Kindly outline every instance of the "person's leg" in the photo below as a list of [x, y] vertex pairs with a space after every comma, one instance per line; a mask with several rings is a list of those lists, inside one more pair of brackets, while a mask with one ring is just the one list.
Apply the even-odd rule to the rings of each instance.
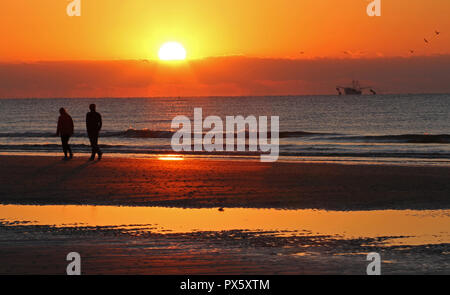
[[96, 139], [95, 137], [96, 149], [98, 155], [98, 159], [101, 160], [103, 152], [102, 154], [102, 152], [99, 147], [98, 142], [99, 135], [97, 133]]
[[98, 145], [98, 135], [94, 135], [93, 138], [94, 147], [95, 153], [98, 153], [99, 150]]
[[67, 139], [67, 149], [69, 153], [70, 156], [68, 157], [73, 158], [73, 152], [72, 152], [70, 144], [69, 145], [70, 136], [68, 136]]
[[68, 153], [67, 144], [68, 146], [67, 141], [67, 137], [63, 135], [61, 135], [61, 139], [62, 147], [64, 154], [65, 158], [67, 158], [67, 151]]
[[89, 159], [94, 160], [95, 158], [96, 149], [95, 146], [96, 146], [95, 137], [93, 135], [89, 134], [89, 138], [91, 146], [91, 150], [92, 150], [91, 154], [91, 158]]

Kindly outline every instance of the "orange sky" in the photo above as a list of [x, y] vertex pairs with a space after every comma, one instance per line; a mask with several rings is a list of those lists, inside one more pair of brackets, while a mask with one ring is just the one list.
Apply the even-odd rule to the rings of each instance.
[[[97, 97], [231, 95], [252, 95], [323, 94], [335, 93], [335, 86], [357, 79], [366, 85], [371, 85], [380, 93], [405, 92], [450, 92], [450, 0], [382, 0], [382, 16], [370, 18], [366, 13], [367, 0], [132, 0], [82, 0], [81, 17], [70, 17], [65, 13], [69, 0], [16, 0], [2, 2], [0, 9], [0, 97]], [[166, 41], [179, 41], [187, 50], [188, 61], [176, 64], [158, 62], [158, 49]], [[435, 30], [442, 32], [437, 37]], [[430, 41], [427, 45], [424, 38]]]
[[[159, 47], [163, 42], [172, 40], [181, 42], [186, 48], [190, 59], [194, 59], [211, 56], [240, 55], [263, 57], [292, 58], [316, 57], [405, 56], [409, 54], [409, 49], [414, 49], [418, 55], [441, 54], [450, 54], [450, 0], [382, 0], [382, 17], [369, 18], [366, 13], [367, 0], [214, 0], [131, 0], [82, 0], [82, 15], [78, 17], [68, 17], [65, 10], [69, 0], [16, 0], [3, 2], [0, 11], [0, 34], [2, 41], [0, 61], [65, 60], [91, 59], [98, 60], [125, 59], [156, 59]], [[432, 40], [435, 28], [444, 32], [427, 47], [423, 41], [424, 36]]]

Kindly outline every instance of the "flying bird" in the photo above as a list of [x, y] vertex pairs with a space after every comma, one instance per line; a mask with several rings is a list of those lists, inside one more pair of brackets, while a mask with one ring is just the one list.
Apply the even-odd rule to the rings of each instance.
[[440, 33], [440, 32], [436, 30], [435, 33], [437, 35], [441, 34]]
[[425, 38], [424, 39], [425, 43], [427, 43], [428, 45], [429, 41]]

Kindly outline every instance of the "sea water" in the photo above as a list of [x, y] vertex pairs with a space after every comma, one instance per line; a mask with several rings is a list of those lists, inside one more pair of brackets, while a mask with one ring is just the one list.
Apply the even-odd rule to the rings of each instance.
[[[226, 116], [279, 116], [280, 134], [280, 161], [311, 161], [380, 163], [450, 165], [450, 94], [405, 94], [401, 95], [325, 96], [299, 96], [219, 97], [133, 98], [114, 98], [0, 99], [0, 154], [30, 153], [35, 154], [54, 154], [60, 152], [60, 139], [55, 136], [59, 108], [63, 106], [74, 119], [75, 133], [71, 140], [75, 154], [90, 152], [85, 126], [85, 117], [90, 103], [95, 103], [103, 118], [103, 126], [100, 142], [107, 155], [149, 157], [172, 153], [171, 139], [176, 130], [171, 129], [171, 122], [176, 116], [183, 115], [193, 119], [194, 108], [202, 108], [204, 116], [218, 116], [225, 120]], [[185, 156], [259, 159], [259, 155], [251, 152], [202, 152], [190, 152]]]

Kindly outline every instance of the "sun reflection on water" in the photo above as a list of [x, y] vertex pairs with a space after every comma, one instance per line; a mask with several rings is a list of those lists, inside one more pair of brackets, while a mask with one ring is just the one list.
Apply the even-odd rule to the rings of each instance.
[[390, 237], [384, 244], [411, 245], [450, 243], [450, 210], [390, 210], [368, 211], [352, 211], [348, 212], [316, 210], [289, 210], [267, 209], [237, 208], [225, 208], [221, 211], [217, 209], [192, 209], [157, 207], [82, 206], [72, 205], [50, 205], [46, 206], [26, 205], [0, 205], [0, 223], [7, 226], [28, 225], [48, 225], [58, 227], [107, 226], [126, 227], [131, 225], [142, 230], [161, 233], [185, 233], [199, 231], [217, 231], [238, 230], [261, 231], [275, 231], [279, 236], [300, 235], [328, 235], [346, 239], [355, 238]]

